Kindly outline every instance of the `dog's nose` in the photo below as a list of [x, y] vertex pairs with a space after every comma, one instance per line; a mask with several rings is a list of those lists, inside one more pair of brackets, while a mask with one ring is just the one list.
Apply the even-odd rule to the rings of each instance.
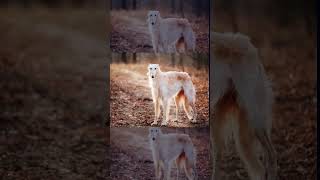
[[151, 77], [154, 78], [154, 76]]
[[151, 24], [154, 25], [153, 21]]
[[152, 138], [153, 142], [155, 139], [156, 138]]

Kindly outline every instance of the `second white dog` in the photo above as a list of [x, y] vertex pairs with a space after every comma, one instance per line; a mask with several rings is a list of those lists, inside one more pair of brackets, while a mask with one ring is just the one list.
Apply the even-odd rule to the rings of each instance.
[[168, 53], [173, 53], [177, 52], [177, 47], [179, 47], [182, 40], [186, 50], [195, 50], [195, 46], [196, 40], [194, 33], [190, 24], [187, 19], [181, 18], [161, 18], [159, 11], [149, 11], [147, 20], [153, 46], [154, 52], [157, 53], [161, 52]]
[[160, 128], [149, 128], [149, 140], [155, 167], [156, 178], [160, 180], [162, 176], [163, 179], [170, 180], [170, 172], [173, 161], [176, 163], [178, 172], [176, 177], [178, 177], [180, 168], [184, 170], [189, 180], [193, 180], [197, 179], [196, 158], [196, 152], [190, 137], [186, 134], [176, 134], [178, 133], [163, 134]]
[[193, 123], [196, 122], [196, 111], [195, 106], [196, 92], [190, 76], [185, 72], [175, 72], [177, 71], [161, 72], [159, 64], [149, 64], [148, 69], [148, 73], [147, 73], [149, 80], [149, 84], [151, 88], [155, 111], [155, 117], [154, 121], [151, 125], [156, 125], [158, 121], [160, 114], [160, 103], [163, 107], [163, 120], [162, 125], [167, 125], [169, 117], [170, 107], [170, 101], [174, 96], [176, 108], [176, 120], [178, 120], [178, 107], [181, 102], [188, 117]]

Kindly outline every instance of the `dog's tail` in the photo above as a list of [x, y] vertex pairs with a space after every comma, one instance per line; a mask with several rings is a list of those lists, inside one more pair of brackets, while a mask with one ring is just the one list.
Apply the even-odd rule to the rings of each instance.
[[[185, 160], [186, 166], [185, 164], [184, 168], [189, 168], [184, 170], [186, 171], [189, 171], [191, 176], [196, 180], [198, 176], [197, 172], [196, 163], [196, 157], [197, 157], [195, 149], [192, 143], [191, 143], [188, 146], [186, 146], [184, 150], [186, 158], [186, 162]], [[191, 139], [190, 138], [190, 143], [191, 141]]]
[[186, 48], [187, 50], [191, 50], [195, 51], [196, 43], [196, 38], [194, 33], [190, 24], [189, 24], [183, 32], [182, 35], [184, 37]]

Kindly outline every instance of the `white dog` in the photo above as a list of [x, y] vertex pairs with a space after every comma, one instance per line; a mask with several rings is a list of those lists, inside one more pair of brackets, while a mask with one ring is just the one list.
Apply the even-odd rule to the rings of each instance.
[[179, 169], [184, 169], [185, 172], [189, 180], [197, 179], [196, 160], [196, 155], [194, 147], [190, 137], [185, 134], [178, 134], [174, 133], [168, 134], [163, 134], [159, 128], [149, 128], [149, 140], [154, 162], [156, 178], [160, 180], [163, 175], [165, 179], [170, 180], [170, 172], [173, 161], [176, 163], [178, 171], [177, 176], [179, 175]]
[[178, 120], [178, 107], [181, 102], [188, 117], [193, 123], [196, 122], [196, 118], [195, 99], [196, 94], [195, 89], [190, 76], [185, 72], [175, 72], [177, 71], [161, 72], [159, 64], [149, 64], [148, 68], [148, 72], [147, 74], [149, 79], [149, 83], [151, 90], [155, 111], [155, 117], [154, 121], [151, 125], [156, 125], [158, 121], [160, 114], [160, 103], [162, 104], [163, 110], [163, 120], [162, 125], [167, 125], [169, 117], [170, 107], [170, 100], [174, 97], [176, 108], [176, 120]]
[[189, 49], [195, 51], [195, 43], [196, 41], [194, 33], [190, 24], [187, 19], [179, 18], [168, 18], [162, 19], [160, 15], [159, 11], [149, 11], [147, 21], [152, 41], [154, 52], [157, 53], [161, 52], [168, 53], [173, 53], [177, 52], [177, 48], [184, 44], [184, 49]]
[[[231, 137], [235, 140], [236, 147], [248, 170], [251, 180], [276, 180], [276, 171], [277, 167], [276, 154], [270, 138], [272, 123], [272, 102], [273, 98], [272, 91], [263, 66], [259, 59], [257, 50], [251, 43], [248, 37], [240, 34], [224, 33], [211, 33], [211, 52], [213, 55], [211, 61], [212, 78], [209, 85], [212, 87], [210, 107], [213, 107], [213, 115], [210, 124], [210, 128], [213, 150], [213, 171], [212, 180], [220, 179], [220, 170], [219, 166], [221, 163], [223, 149], [227, 139]], [[264, 163], [259, 161], [258, 151], [263, 153]]]

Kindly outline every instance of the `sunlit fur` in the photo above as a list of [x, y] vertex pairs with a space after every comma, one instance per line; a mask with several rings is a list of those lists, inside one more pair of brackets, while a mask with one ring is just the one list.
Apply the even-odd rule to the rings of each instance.
[[162, 104], [163, 110], [163, 118], [162, 125], [167, 125], [169, 120], [170, 104], [172, 98], [174, 98], [175, 103], [176, 107], [176, 119], [178, 122], [178, 110], [179, 104], [182, 104], [187, 115], [191, 122], [196, 122], [196, 107], [195, 109], [196, 92], [190, 76], [185, 72], [179, 72], [175, 71], [163, 72], [160, 70], [160, 66], [157, 64], [149, 64], [148, 69], [148, 74], [147, 72], [148, 77], [155, 109], [155, 117], [154, 121], [151, 125], [155, 125], [158, 123], [158, 119], [160, 115], [160, 104]]

